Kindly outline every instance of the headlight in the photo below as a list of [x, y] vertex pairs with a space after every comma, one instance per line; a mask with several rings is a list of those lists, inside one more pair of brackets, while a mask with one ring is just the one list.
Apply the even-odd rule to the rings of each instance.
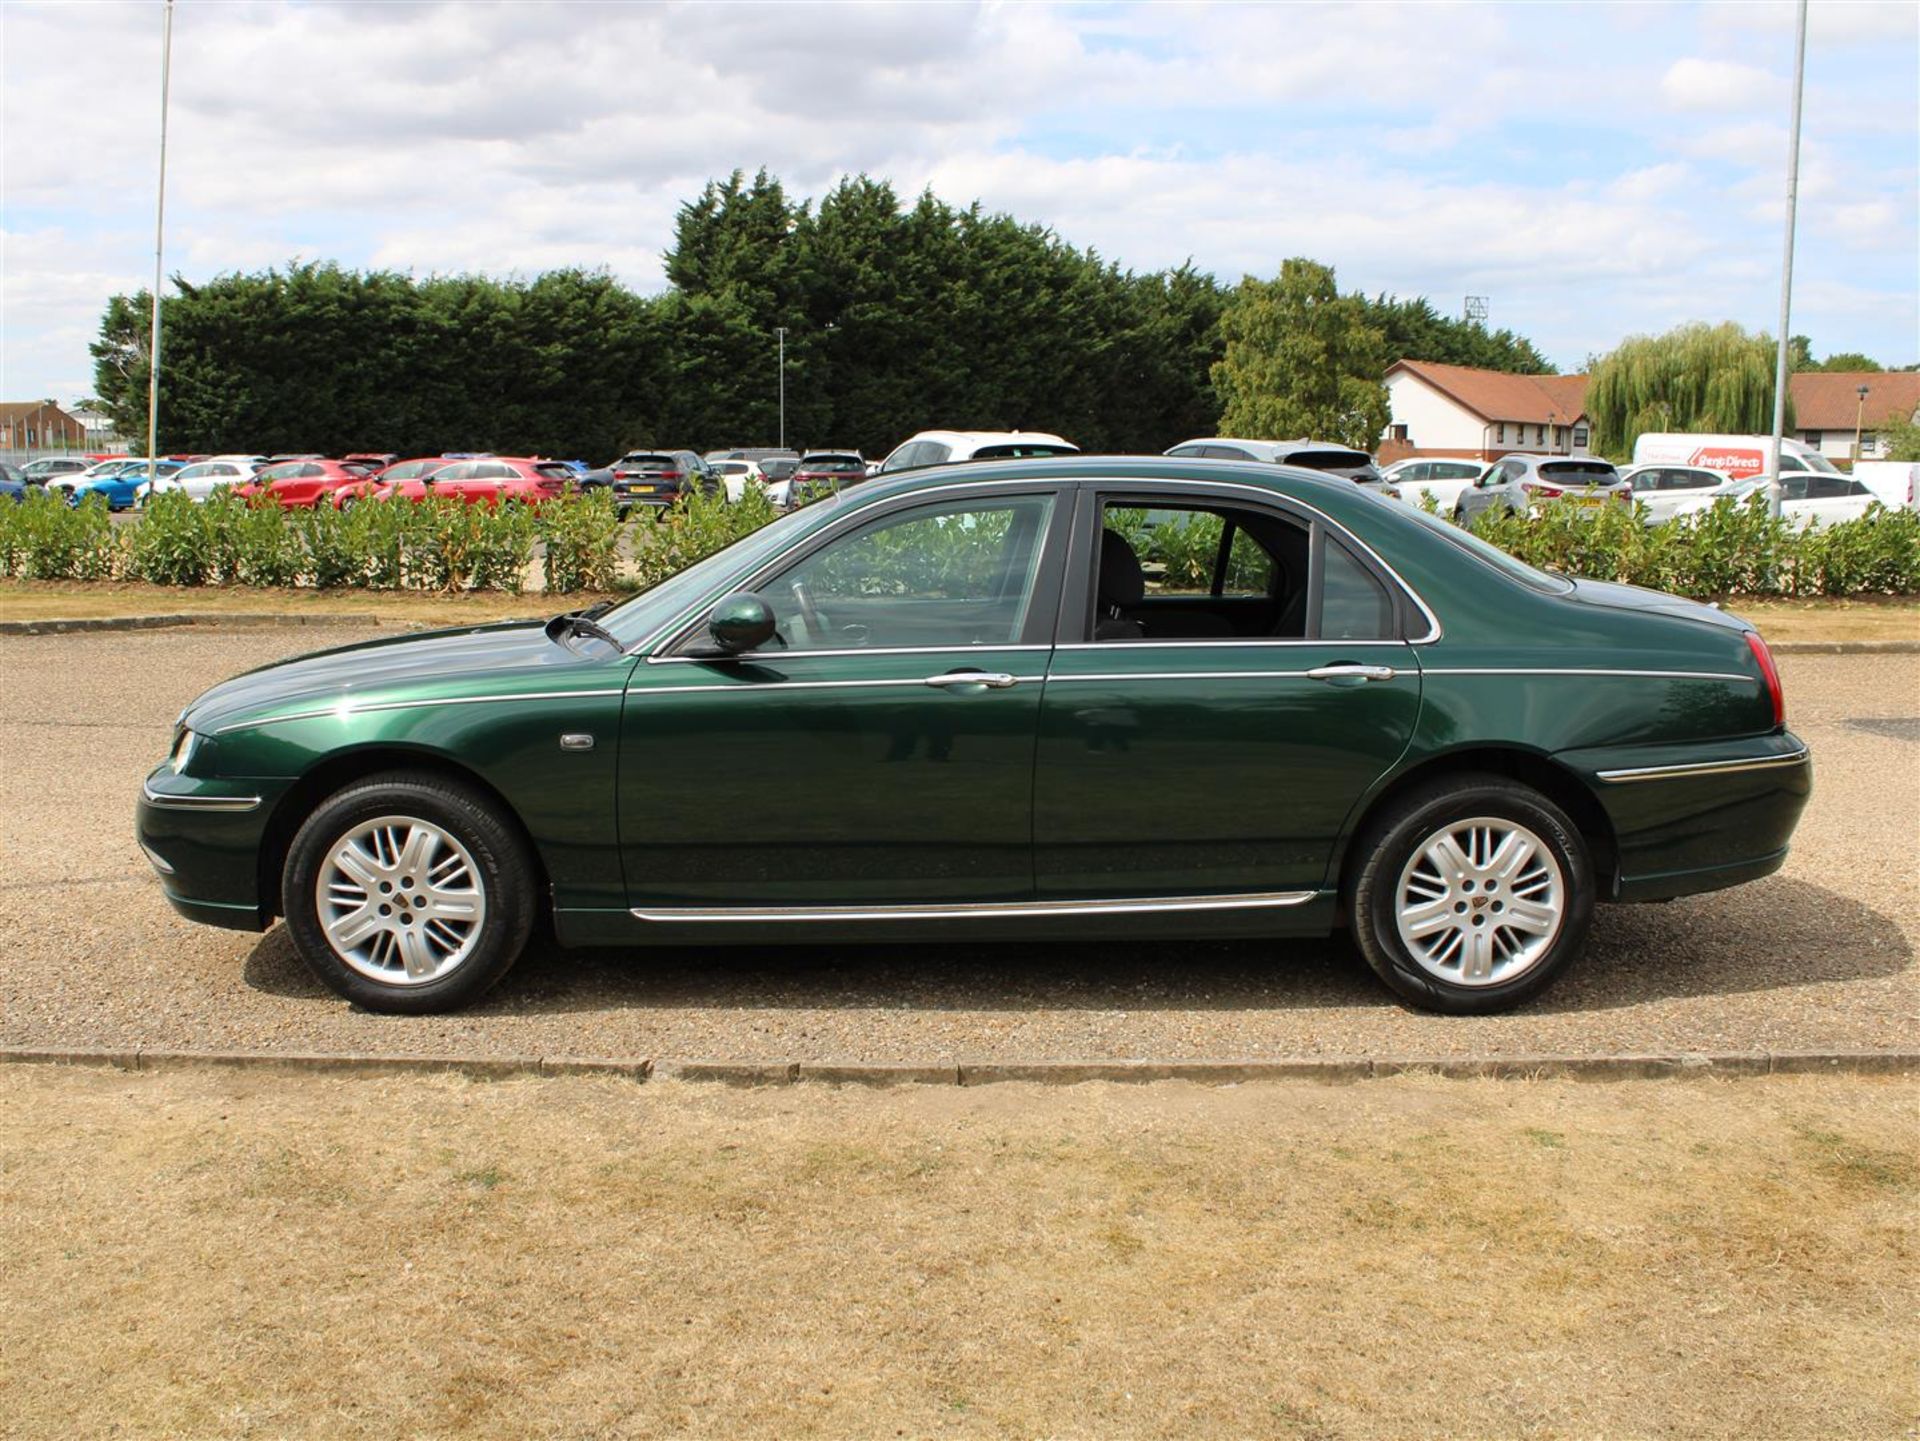
[[184, 773], [190, 761], [197, 744], [198, 736], [188, 728], [182, 727], [177, 734], [170, 758], [172, 768], [176, 774]]

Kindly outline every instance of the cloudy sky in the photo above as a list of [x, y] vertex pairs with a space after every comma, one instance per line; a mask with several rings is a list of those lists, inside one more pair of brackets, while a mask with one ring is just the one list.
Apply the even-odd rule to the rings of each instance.
[[[166, 267], [193, 279], [307, 258], [416, 272], [531, 273], [559, 265], [604, 266], [638, 289], [657, 291], [675, 209], [709, 178], [765, 166], [803, 196], [859, 170], [963, 204], [977, 198], [1142, 270], [1192, 260], [1230, 280], [1301, 253], [1336, 265], [1343, 287], [1427, 295], [1449, 312], [1470, 292], [1566, 368], [1633, 331], [1727, 317], [1770, 332], [1776, 316], [1792, 27], [1790, 3], [1117, 5], [981, 4], [352, 4], [179, 0], [174, 37]], [[2, 4], [0, 399], [73, 398], [93, 390], [87, 347], [107, 297], [151, 278], [160, 3], [37, 4]], [[1919, 360], [1920, 5], [1815, 0], [1810, 29], [1794, 325], [1821, 353], [1860, 349], [1894, 365]]]

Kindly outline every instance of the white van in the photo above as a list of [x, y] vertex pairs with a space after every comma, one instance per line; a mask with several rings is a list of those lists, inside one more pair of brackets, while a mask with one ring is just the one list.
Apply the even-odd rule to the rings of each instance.
[[[1737, 481], [1766, 472], [1771, 442], [1769, 436], [1678, 433], [1645, 433], [1637, 438], [1632, 459], [1635, 467], [1651, 464], [1694, 466], [1720, 471]], [[1813, 447], [1784, 436], [1781, 442], [1781, 474], [1802, 471], [1838, 475], [1837, 469]]]

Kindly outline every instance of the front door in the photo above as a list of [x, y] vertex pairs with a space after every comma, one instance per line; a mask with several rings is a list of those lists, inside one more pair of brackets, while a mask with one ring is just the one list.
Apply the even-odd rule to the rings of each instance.
[[777, 616], [777, 641], [744, 658], [700, 658], [704, 631], [683, 637], [636, 670], [626, 699], [620, 771], [620, 827], [630, 904], [636, 909], [893, 905], [1024, 899], [1032, 895], [1031, 809], [1035, 731], [1057, 600], [1063, 533], [1052, 488], [1030, 486], [901, 503], [855, 522], [752, 582]]
[[1094, 613], [1076, 634], [1072, 596], [1062, 603], [1062, 641], [1049, 668], [1036, 765], [1035, 834], [1037, 887], [1040, 899], [1123, 898], [1311, 892], [1325, 888], [1334, 847], [1355, 802], [1400, 756], [1410, 740], [1420, 704], [1421, 673], [1406, 636], [1409, 601], [1364, 553], [1307, 516], [1192, 493], [1110, 497], [1082, 509], [1100, 527], [1082, 538], [1095, 588]]

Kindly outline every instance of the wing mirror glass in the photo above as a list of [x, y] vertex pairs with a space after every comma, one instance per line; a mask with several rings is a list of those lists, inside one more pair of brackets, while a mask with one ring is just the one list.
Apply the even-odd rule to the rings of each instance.
[[709, 613], [708, 630], [713, 642], [725, 653], [736, 654], [757, 649], [773, 638], [776, 630], [776, 619], [770, 607], [759, 595], [749, 592], [738, 592], [722, 598]]

